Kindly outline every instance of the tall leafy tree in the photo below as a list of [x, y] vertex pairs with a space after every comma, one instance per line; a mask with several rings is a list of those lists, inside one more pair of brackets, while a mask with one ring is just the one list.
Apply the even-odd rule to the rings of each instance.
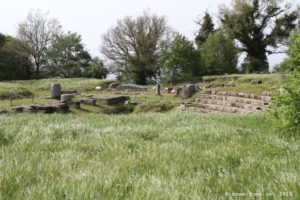
[[31, 77], [32, 73], [32, 64], [30, 60], [30, 58], [27, 52], [23, 50], [20, 41], [10, 36], [6, 36], [2, 34], [0, 34], [0, 80], [11, 80], [24, 79], [28, 79]]
[[33, 11], [29, 13], [25, 21], [21, 22], [18, 26], [18, 38], [22, 43], [24, 48], [28, 53], [31, 57], [35, 68], [35, 74], [36, 78], [40, 78], [40, 69], [46, 61], [45, 53], [47, 49], [53, 40], [55, 36], [60, 32], [61, 27], [58, 21], [55, 19], [48, 18], [48, 15], [43, 13], [39, 11]]
[[269, 66], [267, 58], [267, 54], [273, 54], [278, 52], [278, 48], [282, 45], [283, 41], [288, 37], [290, 33], [295, 27], [295, 22], [297, 18], [297, 11], [290, 5], [283, 5], [282, 0], [233, 0], [233, 8], [230, 9], [225, 7], [221, 9], [220, 14], [223, 27], [230, 36], [238, 42], [240, 52], [246, 52], [247, 56], [245, 60], [246, 64], [242, 65], [250, 72], [264, 72], [269, 70]]
[[230, 74], [237, 72], [238, 51], [235, 45], [231, 39], [227, 36], [225, 35], [223, 31], [219, 30], [213, 34], [208, 37], [206, 41], [202, 46], [201, 54], [202, 58], [201, 58], [204, 69], [204, 74], [207, 75], [222, 75], [225, 73], [232, 73]]
[[56, 36], [52, 44], [49, 48], [47, 52], [47, 65], [46, 69], [51, 77], [52, 76], [67, 77], [65, 78], [72, 77], [80, 77], [83, 73], [86, 68], [90, 66], [91, 57], [88, 51], [84, 48], [84, 44], [82, 42], [81, 36], [76, 33], [69, 32], [66, 34], [61, 34]]
[[179, 34], [175, 34], [174, 38], [168, 47], [162, 51], [160, 58], [161, 72], [162, 79], [168, 82], [172, 83], [185, 80], [189, 80], [193, 75], [197, 75], [199, 70], [198, 69], [198, 55], [194, 47], [192, 42], [188, 40], [185, 36]]
[[212, 18], [209, 14], [210, 13], [206, 12], [202, 20], [202, 21], [199, 22], [200, 28], [197, 34], [195, 39], [198, 49], [200, 49], [202, 45], [207, 39], [214, 31], [214, 24]]
[[102, 53], [111, 61], [112, 61], [122, 75], [127, 77], [127, 79], [131, 79], [138, 84], [146, 84], [147, 81], [155, 79], [159, 72], [159, 55], [162, 49], [166, 44], [168, 40], [168, 26], [165, 18], [146, 13], [136, 18], [128, 17], [118, 21], [117, 25], [107, 32], [103, 37]]
[[89, 77], [101, 79], [105, 79], [107, 76], [109, 72], [107, 68], [104, 67], [104, 63], [103, 62], [100, 58], [96, 57], [94, 57], [91, 62], [91, 65], [87, 68], [86, 69], [84, 75], [85, 77]]

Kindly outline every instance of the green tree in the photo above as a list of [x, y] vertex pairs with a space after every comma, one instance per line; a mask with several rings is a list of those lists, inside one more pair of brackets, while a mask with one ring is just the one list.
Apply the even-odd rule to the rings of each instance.
[[31, 77], [32, 71], [32, 64], [30, 60], [29, 55], [23, 49], [21, 45], [20, 41], [12, 37], [3, 35], [4, 34], [0, 34], [0, 44], [1, 42], [0, 51], [0, 80], [11, 80], [24, 79], [28, 79]]
[[198, 49], [201, 49], [202, 45], [213, 32], [215, 31], [213, 22], [212, 17], [208, 14], [210, 13], [206, 12], [203, 18], [202, 22], [199, 22], [200, 28], [197, 35], [196, 36], [195, 41], [197, 45]]
[[290, 58], [289, 58], [291, 69], [289, 70], [293, 71], [293, 79], [289, 80], [289, 84], [282, 88], [275, 97], [273, 104], [273, 112], [275, 117], [274, 126], [276, 129], [281, 131], [286, 134], [299, 137], [300, 129], [300, 59], [300, 33], [295, 33], [290, 37], [289, 54]]
[[1, 47], [5, 44], [6, 36], [1, 33], [0, 34], [0, 47]]
[[96, 57], [94, 57], [91, 62], [91, 64], [90, 66], [86, 68], [85, 73], [85, 77], [96, 78], [101, 79], [105, 79], [107, 76], [109, 72], [107, 68], [104, 67], [104, 63], [103, 62], [100, 58]]
[[47, 63], [46, 70], [48, 75], [52, 76], [67, 77], [65, 78], [74, 77], [78, 77], [82, 76], [86, 68], [90, 66], [91, 57], [88, 51], [84, 49], [84, 45], [82, 42], [81, 36], [76, 33], [69, 32], [66, 34], [61, 34], [56, 36], [52, 44], [49, 48], [47, 52]]
[[272, 71], [274, 73], [281, 73], [285, 74], [286, 73], [290, 73], [292, 68], [292, 64], [289, 58], [287, 58], [279, 64], [275, 66], [274, 67]]
[[233, 8], [231, 9], [225, 7], [221, 9], [220, 14], [223, 27], [230, 36], [238, 42], [240, 52], [246, 52], [247, 56], [245, 60], [246, 64], [244, 65], [249, 72], [265, 72], [269, 70], [269, 66], [267, 58], [267, 54], [271, 54], [278, 53], [278, 50], [284, 40], [288, 37], [290, 33], [295, 27], [295, 22], [298, 16], [297, 11], [292, 9], [292, 5], [283, 5], [281, 0], [233, 0]]
[[197, 75], [198, 71], [198, 55], [194, 47], [192, 42], [191, 42], [184, 36], [179, 34], [175, 34], [174, 38], [168, 47], [162, 51], [160, 58], [161, 72], [161, 76], [164, 81], [172, 83], [176, 82], [190, 79], [193, 75]]
[[46, 63], [46, 53], [47, 49], [50, 45], [54, 38], [60, 31], [61, 27], [59, 23], [56, 19], [49, 19], [47, 14], [43, 14], [39, 9], [38, 11], [29, 13], [25, 21], [21, 22], [18, 26], [18, 39], [22, 42], [24, 50], [30, 55], [33, 62], [35, 68], [36, 78], [40, 78], [40, 70], [42, 66]]
[[299, 32], [295, 32], [295, 33], [291, 35], [290, 39], [291, 43], [290, 42], [288, 54], [291, 57], [289, 58], [291, 65], [291, 71], [296, 70], [300, 71], [300, 34]]
[[237, 68], [238, 52], [236, 47], [231, 39], [225, 35], [223, 31], [218, 31], [213, 34], [207, 38], [206, 42], [203, 44], [201, 54], [202, 58], [201, 58], [204, 69], [204, 74], [207, 75], [221, 75], [225, 73], [233, 73], [237, 72]]
[[138, 84], [144, 84], [156, 78], [159, 72], [159, 55], [163, 47], [165, 47], [168, 40], [168, 29], [166, 19], [155, 15], [151, 15], [144, 13], [143, 15], [136, 18], [128, 17], [118, 21], [117, 25], [106, 33], [103, 37], [102, 53], [110, 60], [113, 61], [114, 65], [117, 67], [118, 71], [122, 76], [132, 80]]

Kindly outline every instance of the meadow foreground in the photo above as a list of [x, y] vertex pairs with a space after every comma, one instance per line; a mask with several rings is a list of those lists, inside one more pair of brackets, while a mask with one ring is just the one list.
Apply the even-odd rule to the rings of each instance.
[[43, 115], [35, 114], [4, 115], [0, 116], [0, 199], [220, 199], [243, 195], [242, 199], [296, 199], [300, 198], [299, 172], [300, 168], [300, 140], [294, 140], [280, 136], [272, 131], [269, 113], [264, 113], [245, 116], [227, 116], [205, 115], [190, 113], [181, 113], [172, 111], [167, 113], [149, 113], [122, 115], [88, 114], [84, 115], [64, 114]]

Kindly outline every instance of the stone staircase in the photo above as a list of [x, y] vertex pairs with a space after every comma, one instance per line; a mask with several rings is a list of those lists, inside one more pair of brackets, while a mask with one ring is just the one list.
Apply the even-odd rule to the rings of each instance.
[[235, 92], [228, 92], [222, 91], [218, 92], [214, 91], [207, 91], [203, 94], [193, 102], [181, 104], [176, 110], [183, 111], [188, 111], [204, 113], [212, 113], [216, 114], [220, 113], [243, 114], [248, 114], [266, 110], [270, 109], [272, 97], [270, 92], [265, 92], [260, 96], [252, 94], [243, 93]]

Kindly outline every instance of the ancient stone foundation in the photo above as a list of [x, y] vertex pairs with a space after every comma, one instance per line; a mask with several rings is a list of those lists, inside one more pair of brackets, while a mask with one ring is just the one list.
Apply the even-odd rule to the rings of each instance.
[[202, 94], [199, 99], [198, 97], [195, 102], [187, 103], [180, 105], [176, 110], [181, 110], [197, 112], [204, 113], [220, 113], [243, 114], [248, 114], [261, 111], [268, 110], [271, 105], [272, 96], [263, 96], [271, 93], [265, 92], [260, 96], [253, 94], [234, 92], [218, 91], [220, 92], [212, 91], [206, 91], [205, 94]]
[[12, 108], [12, 112], [17, 113], [46, 113], [63, 112], [67, 112], [69, 111], [69, 107], [68, 104], [61, 102], [57, 102], [55, 103], [50, 105], [40, 106], [36, 105], [26, 106], [14, 107]]

